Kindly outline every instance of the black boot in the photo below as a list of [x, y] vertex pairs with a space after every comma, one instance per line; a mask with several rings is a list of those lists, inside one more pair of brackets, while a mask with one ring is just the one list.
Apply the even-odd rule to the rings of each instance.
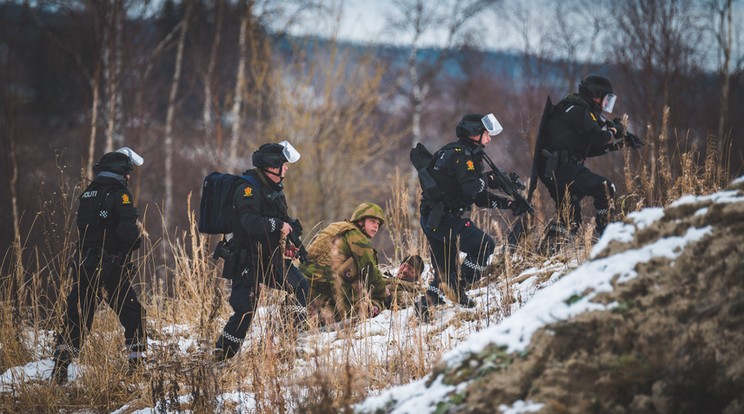
[[601, 237], [605, 229], [610, 222], [612, 217], [612, 211], [609, 209], [604, 209], [596, 212], [595, 217], [595, 224], [594, 234], [597, 238]]
[[70, 363], [71, 365], [72, 358], [71, 354], [65, 350], [56, 351], [53, 357], [54, 365], [51, 378], [53, 382], [60, 385], [64, 384], [68, 382], [68, 370]]
[[464, 287], [461, 286], [458, 290], [458, 301], [461, 306], [468, 308], [474, 308], [476, 305], [475, 301], [471, 298], [469, 297], [464, 288]]
[[427, 299], [427, 295], [422, 295], [419, 299], [415, 301], [414, 305], [416, 314], [421, 321], [428, 323], [430, 320], [429, 304]]
[[435, 306], [445, 304], [444, 293], [442, 290], [437, 287], [431, 285], [427, 288], [425, 296], [428, 301], [429, 305]]

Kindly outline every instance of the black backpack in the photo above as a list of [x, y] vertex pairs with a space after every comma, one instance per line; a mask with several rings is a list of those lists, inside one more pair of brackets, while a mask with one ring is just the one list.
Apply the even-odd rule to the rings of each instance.
[[412, 163], [417, 170], [420, 184], [425, 197], [428, 199], [433, 201], [440, 200], [442, 197], [441, 191], [437, 183], [431, 174], [429, 168], [433, 163], [433, 156], [422, 143], [418, 143], [410, 152], [410, 159]]
[[198, 228], [199, 232], [209, 234], [225, 234], [232, 233], [230, 222], [233, 207], [233, 195], [238, 185], [242, 182], [248, 182], [255, 186], [257, 185], [254, 177], [247, 175], [240, 176], [226, 173], [213, 172], [205, 177], [203, 184], [201, 196], [198, 223]]

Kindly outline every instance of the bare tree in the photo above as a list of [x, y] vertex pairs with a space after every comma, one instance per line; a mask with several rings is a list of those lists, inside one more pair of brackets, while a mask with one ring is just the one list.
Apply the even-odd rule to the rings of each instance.
[[611, 47], [610, 55], [622, 75], [625, 93], [628, 97], [631, 107], [638, 108], [638, 117], [643, 125], [649, 125], [649, 135], [656, 135], [661, 124], [662, 109], [671, 106], [674, 99], [684, 99], [685, 79], [698, 69], [701, 52], [700, 47], [702, 36], [702, 31], [699, 7], [695, 7], [692, 0], [622, 0], [611, 3], [612, 15], [616, 16], [617, 30], [611, 38]]
[[223, 22], [225, 0], [216, 0], [215, 13], [216, 17], [215, 30], [210, 53], [207, 71], [205, 75], [204, 84], [204, 93], [203, 122], [208, 142], [214, 132], [213, 117], [213, 94], [212, 90], [213, 82], [213, 76], [217, 59], [217, 54], [221, 41], [221, 37]]
[[103, 72], [106, 91], [105, 110], [107, 123], [105, 143], [105, 152], [112, 152], [115, 145], [123, 144], [122, 122], [123, 116], [123, 105], [121, 81], [122, 81], [123, 26], [125, 15], [123, 0], [105, 0], [96, 6], [103, 8], [104, 15], [102, 52]]
[[242, 120], [242, 109], [246, 87], [247, 46], [247, 34], [249, 22], [252, 17], [252, 12], [253, 0], [248, 0], [244, 5], [244, 11], [241, 19], [238, 46], [239, 60], [236, 77], [235, 88], [231, 113], [232, 131], [229, 148], [227, 166], [232, 169], [236, 168], [238, 164], [238, 146], [240, 139]]
[[[180, 31], [174, 68], [169, 97], [165, 128], [164, 145], [164, 162], [165, 170], [164, 179], [165, 197], [163, 209], [163, 226], [164, 236], [170, 228], [169, 223], [171, 222], [173, 207], [173, 174], [172, 170], [173, 158], [173, 126], [176, 107], [176, 101], [181, 74], [185, 41], [189, 26], [189, 21], [193, 8], [194, 0], [188, 0]], [[165, 243], [164, 245], [164, 254], [165, 252]]]
[[728, 114], [731, 72], [733, 45], [733, 13], [732, 0], [711, 0], [710, 4], [710, 8], [713, 12], [714, 24], [712, 25], [715, 38], [718, 46], [719, 66], [718, 70], [721, 81], [720, 110], [717, 134], [717, 139], [722, 140], [726, 133], [726, 127], [728, 120]]
[[[490, 6], [496, 3], [496, 0], [465, 0], [438, 2], [428, 2], [424, 0], [403, 0], [395, 3], [396, 13], [387, 20], [391, 29], [402, 36], [410, 37], [406, 77], [399, 79], [397, 86], [407, 98], [411, 112], [411, 145], [415, 147], [422, 139], [421, 121], [424, 110], [424, 104], [432, 84], [440, 73], [445, 62], [465, 45], [473, 41], [468, 35], [469, 23], [478, 13], [482, 13]], [[428, 35], [444, 30], [444, 36], [439, 53], [432, 61], [428, 61], [419, 55]], [[417, 187], [417, 175], [415, 168], [411, 166], [409, 182], [409, 190], [414, 192]]]

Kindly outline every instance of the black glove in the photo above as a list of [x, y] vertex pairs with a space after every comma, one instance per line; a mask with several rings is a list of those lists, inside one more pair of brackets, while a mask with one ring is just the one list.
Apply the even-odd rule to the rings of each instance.
[[613, 121], [614, 127], [616, 131], [615, 136], [615, 137], [620, 138], [625, 136], [626, 134], [626, 130], [624, 126], [622, 124], [620, 119], [616, 117]]
[[624, 147], [625, 141], [621, 139], [617, 139], [612, 141], [607, 145], [608, 151], [616, 151], [621, 149]]
[[510, 200], [507, 208], [511, 209], [514, 216], [520, 216], [527, 212], [527, 210], [524, 206], [517, 202], [513, 200]]
[[500, 186], [497, 181], [496, 174], [494, 171], [489, 171], [484, 175], [486, 176], [487, 186], [492, 189], [498, 189]]

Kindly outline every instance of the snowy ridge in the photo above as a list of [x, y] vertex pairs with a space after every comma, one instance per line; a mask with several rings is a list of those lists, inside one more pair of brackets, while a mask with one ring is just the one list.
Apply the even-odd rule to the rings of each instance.
[[[616, 304], [603, 305], [591, 301], [598, 293], [613, 291], [613, 283], [624, 283], [636, 277], [635, 266], [655, 258], [664, 258], [673, 260], [680, 255], [688, 244], [698, 241], [712, 232], [712, 227], [706, 226], [701, 228], [689, 228], [684, 235], [658, 239], [646, 245], [607, 257], [588, 261], [553, 284], [539, 291], [521, 308], [498, 324], [474, 335], [460, 345], [443, 356], [443, 363], [452, 369], [492, 344], [505, 346], [507, 352], [518, 352], [527, 349], [534, 332], [548, 324], [569, 319], [582, 313], [596, 310], [605, 311], [612, 309]], [[467, 381], [456, 386], [443, 384], [440, 378], [429, 378], [388, 390], [378, 395], [371, 397], [356, 407], [357, 411], [364, 413], [387, 412], [396, 414], [434, 412], [442, 396], [455, 392]], [[632, 241], [637, 231], [648, 227], [664, 217], [664, 208], [648, 208], [641, 211], [629, 214], [626, 222], [611, 223], [592, 251], [591, 257], [595, 257], [614, 241], [625, 243]], [[671, 205], [671, 207], [704, 201], [719, 203], [744, 202], [744, 197], [738, 196], [736, 191], [722, 191], [715, 194], [700, 197], [686, 196]], [[500, 411], [512, 414], [525, 413], [539, 410], [543, 405], [532, 402], [515, 401], [512, 406], [499, 406]]]

